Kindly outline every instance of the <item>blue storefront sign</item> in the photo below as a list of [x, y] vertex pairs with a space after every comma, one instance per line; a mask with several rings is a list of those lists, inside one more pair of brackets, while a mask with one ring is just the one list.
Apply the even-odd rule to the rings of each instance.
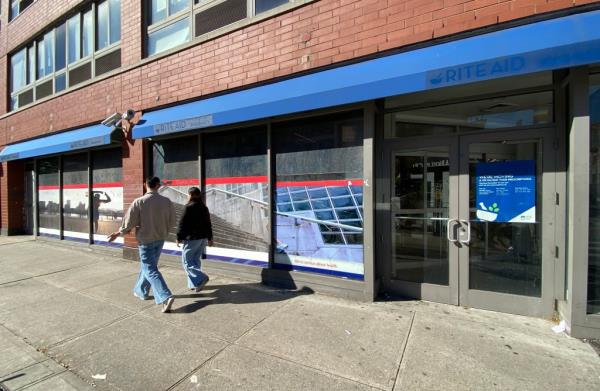
[[476, 163], [476, 213], [478, 220], [492, 222], [535, 223], [536, 213], [536, 176], [534, 160], [514, 160], [509, 162]]

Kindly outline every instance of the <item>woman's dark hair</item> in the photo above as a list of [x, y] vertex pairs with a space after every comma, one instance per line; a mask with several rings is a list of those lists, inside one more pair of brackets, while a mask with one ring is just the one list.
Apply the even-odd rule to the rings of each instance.
[[188, 193], [190, 196], [190, 202], [198, 202], [203, 203], [202, 196], [200, 189], [197, 187], [191, 187], [188, 189]]

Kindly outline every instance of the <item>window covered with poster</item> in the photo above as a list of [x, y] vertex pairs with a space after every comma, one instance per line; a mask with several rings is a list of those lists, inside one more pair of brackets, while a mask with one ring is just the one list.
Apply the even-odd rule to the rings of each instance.
[[38, 205], [39, 231], [40, 235], [60, 237], [60, 206], [59, 157], [53, 157], [51, 158], [39, 159], [37, 162], [38, 188]]
[[66, 239], [81, 241], [86, 243], [89, 241], [88, 190], [88, 157], [87, 153], [79, 153], [81, 154], [63, 156], [62, 160], [63, 170], [63, 184], [62, 188], [63, 194], [63, 234]]
[[[123, 216], [122, 152], [119, 147], [56, 157], [37, 159], [39, 234], [56, 237], [62, 236], [66, 239], [90, 243], [90, 227], [94, 244], [108, 245], [105, 237], [110, 233], [117, 231], [121, 225]], [[119, 238], [110, 246], [122, 246], [123, 238]], [[92, 175], [91, 191], [90, 193], [89, 174], [90, 166]], [[62, 233], [60, 227], [61, 214], [63, 222]], [[62, 186], [60, 171], [62, 165]], [[62, 192], [62, 205], [59, 203]]]
[[[199, 186], [198, 163], [198, 140], [197, 136], [192, 136], [161, 141], [157, 141], [152, 144], [153, 174], [161, 179], [163, 184], [159, 190], [159, 193], [168, 198], [174, 203], [178, 222], [183, 212], [184, 207], [188, 200], [188, 193], [187, 191], [190, 186]], [[163, 253], [180, 254], [181, 249], [176, 246], [176, 225], [169, 230], [169, 237], [163, 248]]]
[[283, 123], [273, 125], [273, 143], [276, 156], [276, 221], [275, 234], [276, 240], [275, 265], [282, 268], [315, 272], [356, 279], [363, 279], [363, 123], [362, 114], [358, 112]]
[[[113, 149], [94, 151], [91, 155], [92, 177], [92, 189], [90, 205], [92, 220], [93, 237], [94, 243], [100, 244], [111, 245], [106, 240], [106, 236], [111, 233], [119, 230], [122, 223], [123, 215], [123, 194], [122, 171], [122, 154], [121, 149]], [[118, 246], [122, 245], [123, 241], [123, 237], [118, 237], [114, 243]]]
[[211, 213], [211, 220], [213, 228], [214, 246], [207, 248], [207, 258], [211, 259], [264, 267], [268, 266], [268, 252], [270, 239], [267, 166], [267, 128], [262, 126], [223, 133], [210, 134], [203, 138], [203, 150], [206, 192], [206, 203]]

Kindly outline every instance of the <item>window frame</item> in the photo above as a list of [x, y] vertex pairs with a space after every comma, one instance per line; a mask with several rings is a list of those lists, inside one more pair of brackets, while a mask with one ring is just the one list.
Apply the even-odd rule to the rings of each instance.
[[[121, 37], [116, 41], [111, 43], [111, 10], [110, 6], [111, 0], [101, 0], [93, 3], [94, 12], [93, 16], [94, 24], [93, 23], [94, 29], [93, 28], [94, 36], [94, 54], [100, 52], [108, 51], [116, 46], [120, 45], [121, 41]], [[101, 4], [105, 3], [107, 4], [107, 29], [106, 31], [107, 45], [100, 48], [99, 37], [99, 20], [98, 18], [99, 14], [98, 10]], [[121, 17], [119, 11], [119, 17], [120, 25], [122, 22]], [[122, 7], [121, 4], [121, 0], [119, 0], [120, 11]]]
[[[9, 66], [13, 56], [25, 49], [27, 79], [28, 75], [28, 67], [30, 63], [28, 53], [30, 47], [35, 52], [34, 79], [21, 89], [13, 91], [9, 87], [9, 98], [7, 102], [8, 112], [13, 112], [38, 102], [37, 91], [38, 86], [52, 80], [52, 93], [40, 99], [49, 98], [74, 88], [97, 77], [95, 68], [96, 60], [120, 49], [121, 39], [110, 44], [110, 7], [109, 12], [108, 29], [109, 45], [99, 50], [96, 37], [97, 27], [97, 12], [98, 4], [106, 2], [108, 7], [109, 0], [96, 1], [78, 8], [77, 12], [64, 15], [59, 21], [43, 31], [32, 39], [26, 42], [16, 50], [9, 54]], [[77, 16], [79, 17], [79, 58], [69, 64], [69, 21]], [[57, 29], [64, 25], [65, 32], [65, 66], [58, 71], [56, 68]], [[88, 56], [83, 57], [84, 42], [83, 38], [84, 26], [84, 17], [87, 13], [91, 13], [91, 27], [92, 51]], [[89, 63], [91, 68], [91, 77], [79, 83], [71, 85], [70, 72], [84, 66]], [[18, 98], [22, 93], [27, 92], [30, 88], [33, 89], [33, 98], [32, 102], [22, 106], [18, 106]], [[50, 37], [52, 44], [51, 69], [47, 72], [46, 65], [46, 49], [47, 37]], [[57, 92], [57, 79], [65, 75], [65, 88]], [[12, 83], [12, 71], [9, 67], [7, 74], [7, 82]], [[119, 0], [119, 21], [121, 21], [120, 15], [122, 2]], [[44, 67], [41, 73], [39, 67]], [[105, 71], [102, 76], [106, 75]]]
[[[21, 14], [32, 5], [34, 4], [36, 0], [32, 0], [30, 4], [22, 8], [21, 7], [22, 0], [11, 0], [9, 4], [9, 10], [8, 14], [9, 18], [8, 19], [9, 23]], [[13, 5], [16, 5], [16, 14], [14, 13], [13, 12]]]
[[[167, 16], [163, 19], [154, 23], [150, 22], [152, 17], [151, 0], [146, 0], [143, 5], [144, 9], [142, 13], [144, 18], [143, 22], [145, 31], [144, 42], [144, 58], [150, 58], [160, 56], [194, 42], [201, 42], [212, 36], [226, 32], [234, 29], [241, 24], [246, 25], [272, 16], [307, 3], [312, 0], [300, 1], [296, 2], [291, 0], [260, 13], [255, 12], [256, 7], [255, 0], [246, 0], [246, 17], [203, 34], [196, 36], [196, 28], [195, 19], [197, 15], [213, 7], [220, 5], [229, 0], [210, 0], [197, 2], [197, 0], [188, 0], [188, 7], [185, 9], [174, 14], [170, 14], [170, 0], [165, 0], [167, 3]], [[168, 26], [178, 22], [187, 17], [189, 19], [190, 27], [190, 38], [186, 43], [174, 46], [159, 52], [154, 53], [150, 53], [148, 44], [150, 35]]]

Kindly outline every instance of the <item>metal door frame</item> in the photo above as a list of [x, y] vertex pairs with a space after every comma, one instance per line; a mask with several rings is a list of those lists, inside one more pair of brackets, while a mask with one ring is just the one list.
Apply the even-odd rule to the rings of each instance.
[[[408, 137], [403, 139], [387, 140], [382, 149], [382, 177], [388, 179], [386, 186], [381, 186], [378, 202], [378, 209], [385, 210], [387, 218], [380, 223], [383, 235], [382, 252], [388, 260], [381, 272], [384, 291], [403, 296], [437, 302], [532, 316], [552, 316], [554, 309], [555, 228], [556, 214], [555, 196], [557, 191], [556, 184], [556, 151], [554, 147], [556, 137], [554, 128], [536, 128], [534, 129], [504, 130], [439, 136]], [[540, 298], [536, 298], [502, 293], [473, 290], [468, 289], [469, 277], [468, 273], [469, 263], [468, 247], [460, 244], [449, 245], [449, 286], [395, 280], [391, 279], [392, 251], [392, 223], [393, 161], [395, 153], [437, 146], [449, 146], [450, 175], [449, 180], [449, 220], [469, 218], [469, 161], [468, 150], [469, 144], [476, 143], [495, 142], [505, 140], [540, 140], [542, 155], [542, 189], [538, 189], [542, 196], [542, 289]]]
[[448, 253], [449, 277], [447, 286], [428, 283], [420, 283], [395, 280], [391, 279], [392, 241], [392, 198], [394, 182], [393, 167], [394, 155], [400, 152], [408, 152], [429, 147], [447, 146], [450, 167], [449, 180], [449, 209], [448, 213], [449, 219], [458, 214], [458, 173], [459, 167], [458, 156], [459, 138], [455, 135], [442, 136], [408, 137], [403, 139], [386, 142], [383, 148], [383, 178], [389, 178], [387, 186], [382, 186], [380, 195], [382, 203], [380, 206], [387, 206], [387, 219], [383, 222], [382, 231], [384, 236], [383, 245], [383, 252], [389, 260], [382, 271], [383, 290], [402, 296], [444, 303], [458, 305], [458, 285], [459, 281], [458, 270], [458, 252], [455, 246], [448, 245]]
[[542, 280], [541, 297], [529, 297], [519, 295], [469, 289], [469, 246], [462, 246], [459, 250], [459, 303], [463, 306], [538, 317], [551, 316], [554, 310], [554, 294], [555, 238], [556, 190], [556, 152], [554, 147], [555, 133], [555, 128], [541, 128], [543, 129], [497, 131], [470, 135], [460, 135], [459, 213], [459, 219], [469, 220], [469, 145], [476, 143], [496, 142], [505, 140], [516, 141], [537, 140], [541, 143], [542, 189], [536, 189], [541, 192], [542, 212], [541, 246], [542, 256]]

